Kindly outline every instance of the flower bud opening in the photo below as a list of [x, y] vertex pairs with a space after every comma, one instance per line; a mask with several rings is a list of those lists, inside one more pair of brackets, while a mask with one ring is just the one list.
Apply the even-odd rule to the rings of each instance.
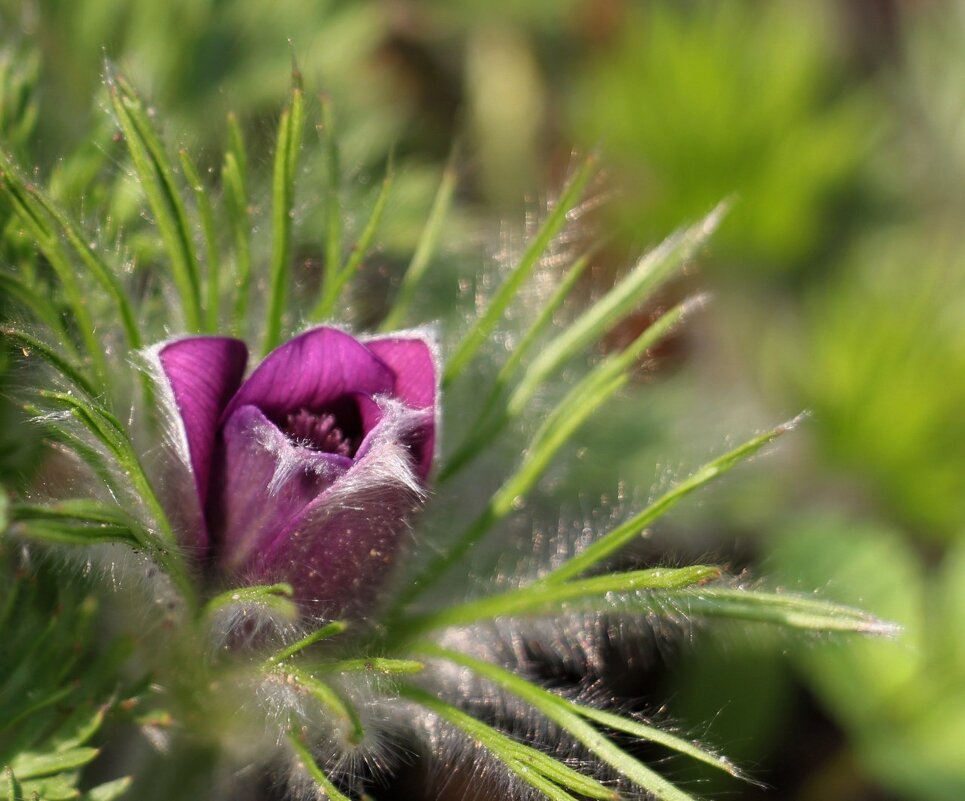
[[360, 440], [361, 424], [359, 420], [346, 419], [346, 415], [322, 411], [314, 413], [302, 407], [298, 412], [287, 414], [282, 430], [292, 443], [317, 451], [337, 454], [351, 458], [356, 454]]

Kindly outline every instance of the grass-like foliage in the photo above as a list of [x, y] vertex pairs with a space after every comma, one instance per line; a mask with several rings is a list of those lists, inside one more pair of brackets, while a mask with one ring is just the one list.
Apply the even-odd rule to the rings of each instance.
[[[225, 153], [209, 171], [187, 149], [171, 150], [136, 88], [109, 70], [109, 107], [126, 151], [122, 163], [148, 221], [128, 233], [154, 236], [157, 258], [132, 270], [124, 230], [111, 248], [97, 240], [103, 220], [82, 218], [6, 149], [0, 150], [0, 210], [6, 254], [0, 280], [14, 308], [2, 332], [23, 363], [18, 398], [45, 441], [50, 470], [12, 496], [0, 551], [5, 573], [0, 601], [0, 764], [0, 797], [7, 799], [113, 798], [127, 789], [128, 779], [89, 788], [78, 771], [99, 754], [89, 744], [132, 676], [131, 699], [177, 777], [186, 748], [213, 754], [205, 797], [233, 797], [230, 775], [245, 765], [298, 793], [338, 800], [369, 798], [373, 776], [393, 769], [400, 751], [414, 751], [501, 784], [505, 793], [562, 800], [646, 797], [682, 801], [693, 798], [626, 745], [638, 738], [739, 777], [741, 771], [715, 751], [587, 698], [542, 685], [518, 643], [544, 637], [549, 619], [563, 638], [589, 619], [688, 622], [725, 619], [819, 632], [892, 633], [891, 626], [861, 612], [811, 597], [751, 589], [711, 564], [633, 570], [619, 560], [625, 547], [674, 506], [754, 456], [792, 428], [794, 421], [768, 429], [697, 468], [611, 530], [579, 543], [563, 543], [554, 562], [466, 599], [467, 576], [478, 576], [480, 547], [500, 537], [574, 437], [628, 383], [639, 360], [704, 304], [697, 296], [659, 314], [626, 348], [595, 358], [606, 334], [625, 316], [654, 302], [657, 292], [699, 253], [726, 211], [722, 206], [655, 246], [593, 303], [577, 291], [594, 250], [567, 256], [558, 244], [598, 169], [593, 157], [580, 160], [518, 259], [481, 292], [450, 340], [440, 343], [442, 389], [479, 397], [473, 410], [441, 405], [442, 420], [475, 419], [461, 441], [445, 442], [422, 514], [411, 519], [413, 541], [393, 566], [394, 580], [363, 617], [333, 621], [301, 610], [288, 582], [220, 585], [179, 533], [179, 487], [164, 470], [172, 425], [151, 377], [136, 367], [147, 347], [178, 334], [243, 334], [263, 355], [313, 323], [351, 324], [351, 290], [374, 249], [399, 168], [391, 162], [353, 243], [344, 225], [342, 172], [334, 108], [312, 104], [298, 76], [278, 122], [272, 158], [253, 158], [240, 125], [229, 117]], [[454, 204], [459, 153], [454, 149], [409, 265], [400, 275], [381, 318], [381, 330], [427, 326], [418, 309]], [[60, 586], [76, 564], [92, 565], [92, 577], [113, 576], [122, 589], [97, 596], [109, 610], [112, 598], [141, 599], [140, 634], [122, 650], [93, 635], [93, 599]], [[313, 153], [305, 130], [320, 122], [324, 218], [321, 269], [309, 275], [298, 260], [301, 163]], [[449, 493], [465, 491], [490, 445], [509, 431], [521, 442], [516, 463], [505, 466], [492, 491], [440, 525], [432, 510], [453, 507]], [[554, 288], [530, 315], [508, 315], [537, 271], [555, 270]], [[518, 327], [513, 349], [500, 359], [494, 336]], [[594, 633], [586, 627], [569, 647], [594, 651]], [[106, 614], [103, 629], [124, 628], [125, 609]], [[265, 181], [250, 166], [254, 162], [272, 164]], [[564, 326], [560, 309], [580, 308]], [[476, 492], [493, 480], [481, 472]], [[153, 798], [146, 783], [136, 797]]]

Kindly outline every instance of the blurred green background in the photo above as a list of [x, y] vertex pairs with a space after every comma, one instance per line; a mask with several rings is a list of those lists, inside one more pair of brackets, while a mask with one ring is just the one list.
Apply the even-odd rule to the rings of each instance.
[[[561, 180], [576, 151], [599, 150], [604, 166], [577, 235], [606, 238], [585, 290], [593, 293], [648, 245], [729, 197], [734, 205], [721, 232], [679, 288], [708, 288], [715, 298], [710, 311], [641, 367], [639, 383], [584, 440], [554, 477], [560, 496], [592, 504], [622, 483], [645, 495], [717, 450], [720, 442], [808, 409], [812, 416], [774, 455], [743, 470], [655, 530], [644, 559], [720, 559], [753, 580], [855, 603], [907, 626], [903, 639], [885, 642], [800, 641], [759, 631], [711, 629], [669, 658], [658, 656], [625, 689], [651, 712], [665, 702], [668, 718], [743, 762], [768, 790], [668, 766], [690, 789], [713, 797], [818, 800], [965, 799], [965, 102], [965, 3], [876, 0], [828, 2], [537, 0], [242, 2], [175, 0], [162, 4], [0, 0], [0, 130], [6, 147], [53, 179], [58, 195], [81, 213], [108, 212], [106, 237], [136, 233], [136, 208], [119, 170], [108, 188], [93, 181], [113, 159], [112, 127], [103, 107], [103, 61], [111, 58], [152, 101], [171, 145], [188, 145], [208, 167], [219, 163], [228, 111], [236, 113], [253, 143], [254, 171], [268, 169], [275, 121], [296, 61], [308, 89], [333, 98], [347, 180], [349, 227], [361, 225], [391, 147], [401, 172], [381, 240], [380, 258], [357, 296], [363, 323], [380, 276], [411, 249], [454, 139], [460, 136], [458, 208], [445, 235], [451, 281], [486, 264], [479, 242], [493, 241], [500, 222], [512, 228]], [[32, 450], [13, 429], [13, 411], [3, 406], [2, 478], [15, 483], [25, 474]], [[309, 158], [301, 230], [324, 230]], [[149, 259], [153, 245], [146, 236], [133, 255]], [[424, 303], [445, 327], [445, 307]]]

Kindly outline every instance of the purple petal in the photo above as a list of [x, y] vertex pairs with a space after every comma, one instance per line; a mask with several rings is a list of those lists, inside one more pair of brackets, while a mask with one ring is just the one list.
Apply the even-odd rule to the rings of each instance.
[[355, 401], [361, 420], [361, 426], [363, 437], [355, 454], [355, 459], [361, 459], [367, 452], [379, 434], [378, 424], [382, 422], [384, 415], [383, 410], [376, 401], [369, 397], [363, 396], [356, 396]]
[[257, 407], [247, 405], [239, 408], [230, 416], [224, 426], [217, 467], [214, 474], [207, 510], [217, 548], [217, 561], [228, 571], [237, 571], [286, 530], [294, 517], [352, 466], [352, 459], [332, 453], [325, 453], [293, 444]]
[[241, 387], [224, 413], [224, 421], [242, 405], [256, 405], [271, 419], [281, 419], [288, 413], [303, 408], [316, 410], [350, 392], [372, 395], [392, 392], [395, 381], [392, 371], [362, 344], [349, 335], [332, 328], [317, 328], [296, 337], [270, 353]]
[[[376, 437], [365, 454], [351, 469], [294, 517], [272, 544], [255, 555], [249, 567], [249, 578], [261, 581], [285, 580], [293, 584], [296, 600], [307, 610], [331, 617], [360, 615], [373, 606], [397, 559], [397, 553], [407, 532], [406, 517], [418, 504], [421, 497], [420, 484], [413, 474], [408, 450], [402, 442], [391, 436]], [[379, 427], [388, 432], [402, 430], [391, 421]], [[411, 412], [395, 410], [395, 414], [407, 415]]]
[[411, 445], [418, 473], [424, 481], [427, 477], [431, 467], [435, 443], [436, 411], [438, 374], [433, 350], [425, 340], [415, 336], [395, 336], [367, 341], [365, 346], [391, 368], [397, 378], [393, 395], [411, 408], [421, 410], [431, 410], [425, 421], [412, 435]]
[[[247, 360], [247, 347], [239, 340], [222, 337], [190, 337], [171, 342], [160, 347], [157, 356], [161, 369], [169, 384], [177, 411], [181, 421], [199, 502], [203, 509], [206, 500], [218, 423], [223, 411], [240, 384]], [[201, 548], [207, 546], [207, 535], [202, 527], [197, 533], [197, 543], [188, 543]]]

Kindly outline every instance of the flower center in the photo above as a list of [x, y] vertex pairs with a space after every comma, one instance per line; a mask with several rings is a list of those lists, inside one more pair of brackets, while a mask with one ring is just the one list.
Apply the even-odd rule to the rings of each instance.
[[337, 454], [348, 457], [353, 456], [358, 446], [357, 438], [348, 435], [338, 424], [334, 414], [323, 412], [316, 414], [302, 407], [298, 412], [286, 414], [284, 432], [289, 439], [297, 444], [317, 451]]

